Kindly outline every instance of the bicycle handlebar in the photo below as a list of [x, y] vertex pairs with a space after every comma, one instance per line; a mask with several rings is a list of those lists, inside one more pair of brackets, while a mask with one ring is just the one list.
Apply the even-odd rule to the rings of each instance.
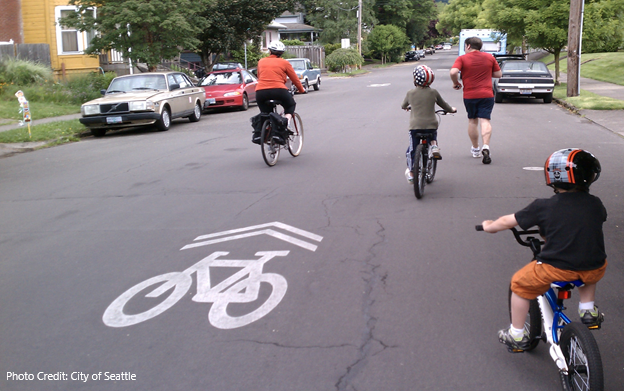
[[[539, 230], [518, 230], [514, 227], [510, 228], [516, 240], [520, 245], [531, 248], [535, 256], [541, 251], [541, 247], [545, 242], [539, 239], [530, 236], [523, 239], [523, 235], [528, 235], [539, 234]], [[483, 226], [480, 224], [475, 226], [475, 231], [484, 231]]]

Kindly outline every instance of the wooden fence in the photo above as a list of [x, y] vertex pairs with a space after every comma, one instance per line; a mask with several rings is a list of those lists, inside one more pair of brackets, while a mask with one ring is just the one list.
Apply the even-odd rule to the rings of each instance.
[[13, 44], [6, 44], [0, 45], [0, 60], [7, 58], [14, 58], [39, 63], [51, 67], [50, 49], [48, 44], [19, 44], [15, 43]]
[[316, 66], [322, 69], [325, 69], [325, 52], [323, 46], [286, 46], [286, 52], [298, 58], [307, 58]]

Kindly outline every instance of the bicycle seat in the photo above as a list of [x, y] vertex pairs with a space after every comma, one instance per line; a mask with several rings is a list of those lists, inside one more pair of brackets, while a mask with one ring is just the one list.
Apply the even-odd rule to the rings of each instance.
[[564, 290], [571, 290], [575, 288], [575, 287], [579, 287], [584, 286], [584, 282], [582, 280], [578, 279], [577, 280], [571, 281], [560, 281], [552, 282], [551, 285], [552, 287], [557, 288]]
[[264, 102], [272, 107], [276, 107], [277, 105], [281, 105], [281, 101], [277, 100], [274, 100], [272, 99]]

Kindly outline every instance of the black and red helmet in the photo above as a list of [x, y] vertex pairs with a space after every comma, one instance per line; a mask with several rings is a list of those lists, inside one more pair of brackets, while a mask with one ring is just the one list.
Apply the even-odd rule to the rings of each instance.
[[569, 148], [559, 150], [551, 154], [544, 164], [546, 185], [556, 188], [567, 190], [578, 188], [587, 190], [593, 182], [597, 180], [600, 175], [601, 169], [600, 163], [594, 155], [587, 151], [576, 148]]

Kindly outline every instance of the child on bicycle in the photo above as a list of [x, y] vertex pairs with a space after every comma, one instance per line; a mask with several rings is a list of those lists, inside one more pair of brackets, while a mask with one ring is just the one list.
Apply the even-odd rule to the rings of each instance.
[[457, 111], [455, 107], [451, 107], [441, 96], [437, 90], [430, 87], [435, 78], [435, 74], [431, 68], [425, 65], [418, 65], [413, 72], [413, 76], [415, 88], [407, 92], [406, 96], [401, 107], [405, 110], [411, 111], [410, 120], [410, 144], [406, 152], [407, 164], [407, 168], [405, 174], [409, 183], [413, 183], [413, 173], [412, 171], [415, 148], [414, 144], [419, 139], [413, 136], [415, 133], [431, 133], [430, 149], [434, 159], [442, 159], [437, 141], [437, 135], [438, 121], [435, 112], [435, 106], [436, 104], [447, 112], [455, 113]]
[[537, 225], [545, 243], [542, 250], [535, 260], [526, 265], [513, 275], [511, 282], [511, 326], [498, 332], [499, 341], [515, 350], [522, 351], [530, 346], [528, 332], [524, 330], [525, 319], [529, 311], [530, 301], [545, 293], [554, 281], [571, 281], [579, 279], [584, 282], [584, 286], [580, 287], [579, 317], [584, 325], [599, 327], [605, 317], [594, 304], [596, 284], [604, 275], [607, 264], [602, 227], [607, 217], [606, 209], [598, 197], [589, 194], [589, 186], [598, 179], [601, 169], [599, 161], [589, 152], [579, 149], [570, 148], [557, 151], [550, 155], [545, 164], [545, 174], [546, 184], [554, 189], [555, 195], [548, 199], [537, 199], [519, 212], [501, 217], [495, 221], [487, 220], [482, 223], [484, 231], [492, 233], [518, 226], [525, 230]]

